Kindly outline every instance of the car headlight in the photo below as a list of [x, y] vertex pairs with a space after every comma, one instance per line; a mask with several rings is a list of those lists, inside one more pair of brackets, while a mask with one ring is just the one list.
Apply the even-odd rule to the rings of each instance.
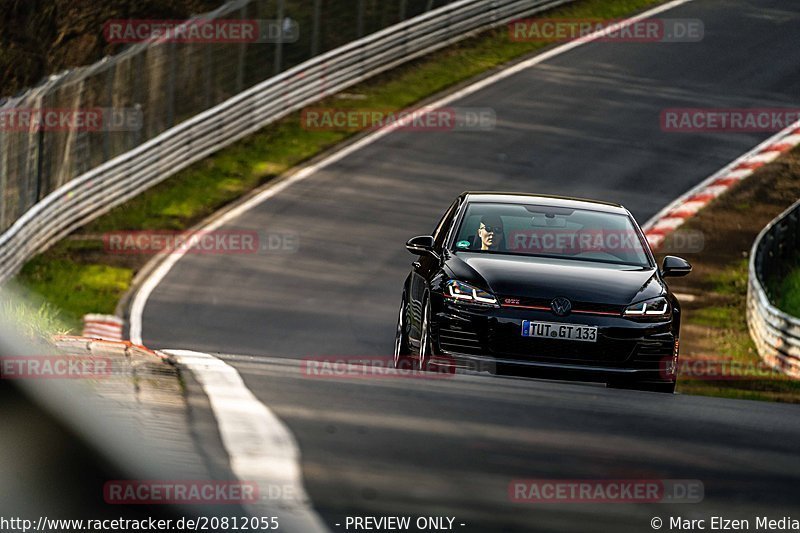
[[670, 307], [669, 303], [665, 297], [658, 297], [656, 298], [633, 304], [627, 307], [624, 312], [624, 316], [631, 317], [657, 318], [662, 317], [667, 317], [670, 313]]
[[498, 305], [496, 297], [490, 293], [466, 283], [454, 280], [450, 280], [446, 284], [444, 295], [446, 298], [455, 302], [482, 305], [494, 306]]

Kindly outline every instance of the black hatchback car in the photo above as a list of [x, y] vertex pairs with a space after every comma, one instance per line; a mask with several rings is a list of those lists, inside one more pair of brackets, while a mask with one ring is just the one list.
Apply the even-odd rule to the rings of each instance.
[[395, 365], [399, 368], [412, 366], [428, 370], [462, 368], [547, 377], [601, 381], [613, 386], [667, 392], [674, 392], [679, 349], [680, 305], [663, 278], [688, 275], [692, 267], [682, 258], [667, 256], [659, 270], [644, 234], [630, 213], [621, 205], [581, 199], [513, 193], [466, 192], [453, 202], [432, 234], [409, 239], [405, 247], [419, 257], [404, 284], [395, 344]]

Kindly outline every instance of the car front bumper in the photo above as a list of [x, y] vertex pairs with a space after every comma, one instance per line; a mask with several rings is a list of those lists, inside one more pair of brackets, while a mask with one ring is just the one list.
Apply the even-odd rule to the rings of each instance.
[[[662, 321], [636, 321], [619, 316], [580, 314], [559, 317], [548, 310], [509, 308], [481, 308], [457, 304], [441, 298], [435, 307], [432, 333], [441, 363], [463, 368], [500, 373], [529, 373], [546, 377], [603, 381], [631, 380], [653, 382], [669, 382], [675, 380], [674, 370], [677, 366], [677, 332], [672, 318]], [[598, 328], [597, 342], [533, 338], [522, 336], [522, 324], [524, 320], [593, 326]]]

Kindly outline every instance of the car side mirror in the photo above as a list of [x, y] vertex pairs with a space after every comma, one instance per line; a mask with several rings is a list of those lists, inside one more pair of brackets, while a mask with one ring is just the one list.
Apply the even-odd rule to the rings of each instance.
[[434, 238], [429, 235], [420, 236], [414, 237], [407, 241], [406, 246], [407, 250], [412, 254], [420, 256], [425, 255], [438, 258], [438, 254], [434, 251]]
[[688, 275], [692, 270], [691, 264], [687, 261], [679, 257], [673, 256], [666, 256], [664, 259], [661, 273], [662, 277], [682, 277]]

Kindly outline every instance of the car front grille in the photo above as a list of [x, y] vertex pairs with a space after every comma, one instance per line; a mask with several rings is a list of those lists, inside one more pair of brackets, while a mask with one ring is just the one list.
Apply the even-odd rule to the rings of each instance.
[[441, 349], [448, 352], [475, 355], [480, 355], [482, 352], [479, 336], [476, 332], [472, 331], [460, 326], [440, 327], [439, 334], [439, 341]]

